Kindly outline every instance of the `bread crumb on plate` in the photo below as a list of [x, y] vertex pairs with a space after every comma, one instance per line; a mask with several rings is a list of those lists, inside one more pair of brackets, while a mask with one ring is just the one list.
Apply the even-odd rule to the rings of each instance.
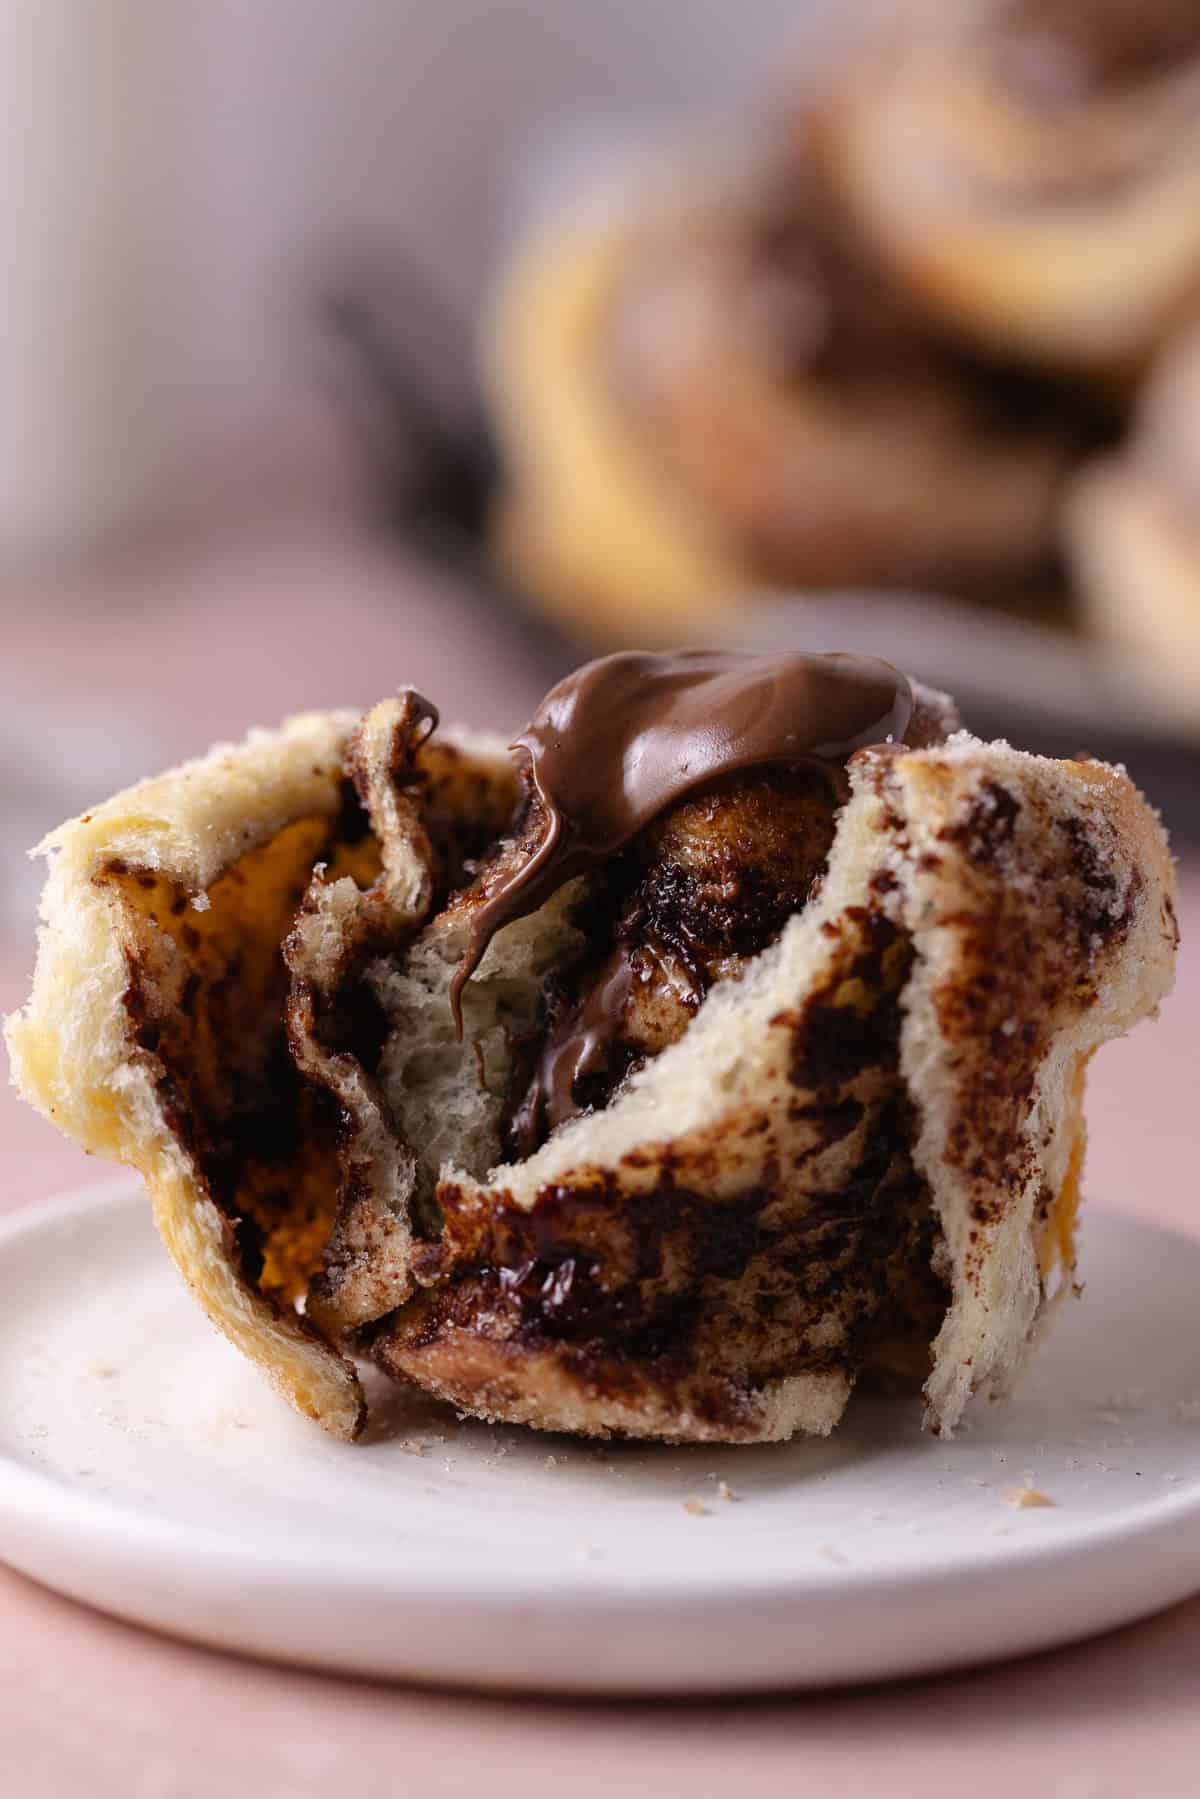
[[1053, 1507], [1057, 1502], [1043, 1492], [1029, 1485], [1010, 1487], [1005, 1496], [1008, 1504], [1020, 1509]]

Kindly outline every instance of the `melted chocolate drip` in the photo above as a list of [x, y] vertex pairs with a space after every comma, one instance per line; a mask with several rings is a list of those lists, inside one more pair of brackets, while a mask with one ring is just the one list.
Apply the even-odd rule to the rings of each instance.
[[778, 764], [817, 766], [844, 798], [846, 761], [855, 750], [872, 743], [903, 739], [913, 711], [908, 680], [887, 662], [855, 655], [686, 651], [663, 654], [620, 653], [586, 664], [554, 688], [514, 745], [543, 824], [540, 841], [525, 863], [502, 873], [477, 910], [467, 947], [451, 987], [451, 1004], [461, 1034], [461, 993], [497, 930], [534, 910], [569, 878], [596, 870], [666, 809], [699, 787], [733, 771]]
[[625, 1012], [636, 987], [669, 984], [679, 1005], [693, 1013], [707, 992], [708, 982], [702, 973], [690, 973], [678, 959], [646, 942], [635, 947], [619, 941], [579, 1000], [554, 1015], [532, 1061], [526, 1064], [524, 1091], [504, 1127], [505, 1146], [512, 1159], [521, 1160], [533, 1154], [550, 1133], [594, 1104], [602, 1105], [622, 1077], [645, 1060], [646, 1048], [631, 1045], [624, 1036]]
[[545, 1036], [524, 1096], [510, 1121], [508, 1132], [513, 1153], [521, 1159], [533, 1153], [551, 1129], [577, 1113], [576, 1087], [587, 1078], [606, 1075], [613, 1043], [636, 976], [626, 947], [621, 945], [591, 991], [559, 1017]]

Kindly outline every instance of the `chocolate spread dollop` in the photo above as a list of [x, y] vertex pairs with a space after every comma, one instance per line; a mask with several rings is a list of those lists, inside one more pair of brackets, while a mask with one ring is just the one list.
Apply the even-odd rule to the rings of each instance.
[[565, 881], [596, 870], [682, 797], [733, 771], [783, 764], [818, 767], [844, 797], [846, 760], [868, 743], [902, 740], [912, 715], [912, 692], [906, 677], [883, 660], [847, 654], [683, 651], [659, 654], [620, 652], [585, 665], [554, 687], [514, 744], [541, 828], [534, 850], [525, 861], [502, 871], [476, 911], [466, 950], [451, 988], [451, 1002], [461, 1030], [460, 994], [497, 930], [534, 910]]

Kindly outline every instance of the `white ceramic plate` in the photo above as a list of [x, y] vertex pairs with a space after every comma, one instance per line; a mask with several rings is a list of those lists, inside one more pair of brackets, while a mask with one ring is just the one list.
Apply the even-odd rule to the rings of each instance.
[[[0, 1229], [0, 1546], [10, 1564], [55, 1588], [124, 1617], [213, 1645], [346, 1671], [497, 1687], [583, 1692], [728, 1691], [897, 1676], [1044, 1648], [1140, 1617], [1200, 1585], [1200, 1245], [1093, 1211], [1084, 1235], [1085, 1300], [1069, 1306], [1014, 1403], [975, 1410], [970, 1429], [950, 1444], [921, 1436], [916, 1402], [860, 1398], [832, 1440], [748, 1449], [603, 1446], [479, 1425], [389, 1388], [366, 1442], [341, 1446], [291, 1412], [213, 1330], [184, 1293], [135, 1186], [126, 1182], [20, 1212]], [[1032, 1487], [1055, 1503], [1017, 1508], [1009, 1494]]]

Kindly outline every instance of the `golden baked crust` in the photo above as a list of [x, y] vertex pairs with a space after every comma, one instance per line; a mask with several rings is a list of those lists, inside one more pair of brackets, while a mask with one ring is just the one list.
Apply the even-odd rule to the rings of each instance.
[[[354, 1367], [248, 1271], [237, 1237], [238, 1194], [217, 1195], [183, 1117], [187, 1097], [172, 1092], [156, 1039], [179, 1022], [185, 1002], [195, 1018], [196, 1089], [213, 1083], [239, 1023], [270, 995], [281, 935], [341, 806], [342, 758], [356, 717], [350, 713], [307, 714], [132, 788], [53, 832], [38, 848], [50, 857], [33, 990], [26, 1007], [5, 1024], [13, 1073], [21, 1094], [89, 1151], [134, 1166], [145, 1180], [159, 1231], [185, 1279], [214, 1323], [274, 1380], [292, 1403], [339, 1436], [355, 1436], [366, 1412]], [[247, 1073], [267, 1042], [252, 1026], [242, 1052]], [[235, 995], [235, 1009], [221, 1018], [223, 995]]]
[[1173, 872], [1164, 832], [1125, 774], [1097, 761], [1052, 761], [1000, 745], [978, 746], [963, 734], [944, 748], [896, 758], [884, 769], [879, 792], [897, 833], [896, 907], [916, 949], [913, 973], [905, 991], [900, 1067], [917, 1114], [913, 1159], [929, 1180], [951, 1276], [952, 1304], [934, 1346], [934, 1368], [926, 1389], [931, 1422], [952, 1429], [972, 1392], [1002, 1392], [1011, 1384], [1045, 1308], [1071, 1286], [1083, 1147], [1083, 1074], [1093, 1050], [1154, 1010], [1171, 985], [1177, 940]]

